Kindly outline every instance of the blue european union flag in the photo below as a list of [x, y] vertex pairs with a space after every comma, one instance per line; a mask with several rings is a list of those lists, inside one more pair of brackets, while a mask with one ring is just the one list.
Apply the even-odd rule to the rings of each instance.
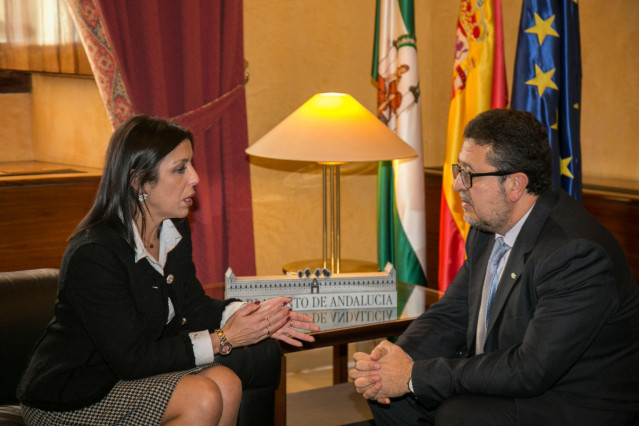
[[581, 202], [582, 183], [580, 142], [581, 64], [578, 4], [573, 0], [523, 0], [515, 67], [511, 108], [531, 112], [546, 126], [553, 155], [553, 184], [562, 188]]

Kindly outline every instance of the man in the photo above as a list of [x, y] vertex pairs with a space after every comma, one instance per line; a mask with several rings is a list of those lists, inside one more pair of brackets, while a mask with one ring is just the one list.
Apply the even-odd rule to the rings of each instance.
[[606, 229], [564, 192], [551, 187], [551, 154], [545, 129], [530, 113], [511, 110], [489, 110], [468, 123], [457, 165], [453, 165], [454, 189], [460, 193], [465, 219], [471, 226], [466, 243], [467, 259], [441, 300], [412, 323], [395, 345], [385, 340], [369, 354], [355, 353], [356, 366], [349, 374], [358, 392], [368, 399], [377, 424], [498, 425], [625, 425], [639, 420], [639, 289], [620, 246]]

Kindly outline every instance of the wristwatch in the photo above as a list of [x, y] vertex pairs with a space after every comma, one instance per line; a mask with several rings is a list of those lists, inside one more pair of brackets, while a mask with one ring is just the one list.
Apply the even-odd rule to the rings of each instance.
[[407, 385], [410, 393], [414, 396], [414, 391], [412, 377], [409, 377], [408, 382], [407, 380]]
[[219, 341], [219, 353], [224, 356], [229, 354], [232, 351], [233, 347], [229, 341], [227, 339], [222, 329], [216, 329], [215, 332], [217, 334]]

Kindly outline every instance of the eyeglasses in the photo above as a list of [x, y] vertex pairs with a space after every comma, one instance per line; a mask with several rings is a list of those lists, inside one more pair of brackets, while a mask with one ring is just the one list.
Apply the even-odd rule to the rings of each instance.
[[456, 179], [458, 175], [461, 175], [461, 181], [464, 186], [469, 190], [472, 186], [472, 180], [474, 177], [491, 176], [504, 176], [511, 175], [517, 172], [503, 171], [499, 171], [484, 173], [472, 173], [466, 169], [462, 169], [458, 164], [452, 164], [452, 168], [453, 178]]

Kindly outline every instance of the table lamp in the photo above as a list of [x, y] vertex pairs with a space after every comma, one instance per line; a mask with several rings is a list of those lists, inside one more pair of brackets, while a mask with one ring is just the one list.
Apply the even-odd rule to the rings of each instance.
[[[340, 251], [340, 166], [350, 162], [373, 162], [415, 158], [419, 154], [350, 95], [339, 93], [321, 93], [314, 96], [306, 102], [246, 150], [249, 155], [263, 158], [294, 161], [315, 162], [322, 166], [323, 182], [323, 257], [319, 266], [334, 273], [340, 273], [341, 266]], [[328, 220], [329, 216], [331, 225], [330, 236], [330, 255], [328, 241]]]

